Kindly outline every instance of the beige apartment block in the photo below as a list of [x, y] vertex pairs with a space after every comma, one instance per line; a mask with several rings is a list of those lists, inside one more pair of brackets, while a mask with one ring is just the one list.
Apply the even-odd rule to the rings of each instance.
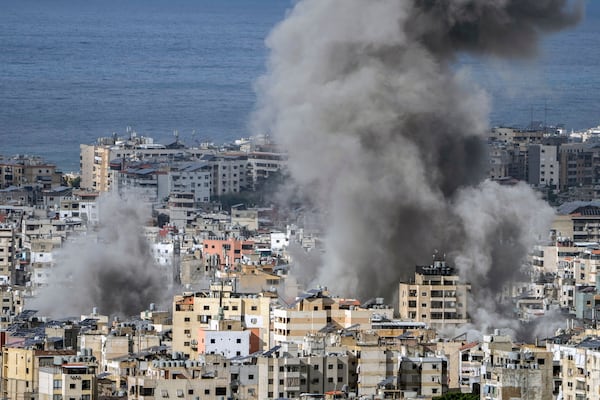
[[424, 322], [436, 329], [455, 327], [469, 322], [468, 311], [468, 297], [472, 286], [468, 283], [463, 283], [453, 268], [447, 265], [445, 261], [436, 261], [430, 266], [417, 266], [413, 283], [399, 283], [399, 311], [401, 319], [410, 319], [415, 321]]
[[18, 244], [15, 225], [3, 224], [0, 227], [0, 284], [7, 284], [11, 282], [13, 272], [17, 259]]
[[96, 400], [98, 397], [97, 390], [96, 367], [93, 363], [75, 362], [71, 362], [56, 366], [49, 366], [41, 367], [39, 373], [39, 400], [73, 399], [90, 400]]
[[103, 192], [110, 190], [111, 185], [110, 178], [110, 147], [106, 146], [81, 144], [80, 148], [81, 188]]
[[270, 305], [271, 299], [260, 294], [244, 294], [234, 292], [233, 281], [212, 282], [209, 290], [200, 292], [189, 292], [174, 297], [173, 306], [173, 342], [172, 346], [174, 352], [181, 352], [193, 359], [198, 357], [198, 340], [201, 329], [208, 329], [211, 320], [220, 318], [241, 321], [245, 329], [249, 329], [257, 335], [257, 347], [265, 350], [270, 347], [269, 329], [270, 325]]
[[526, 400], [553, 400], [553, 354], [545, 349], [529, 345], [518, 345], [512, 343], [510, 337], [495, 334], [493, 335], [485, 335], [482, 345], [484, 356], [482, 364], [481, 387], [480, 395], [482, 399], [493, 400], [510, 400], [516, 398]]
[[230, 365], [228, 360], [218, 356], [206, 356], [202, 361], [180, 360], [155, 360], [146, 368], [137, 374], [128, 377], [128, 400], [186, 399], [224, 399], [231, 398], [230, 373]]
[[275, 343], [292, 342], [301, 343], [307, 333], [315, 333], [327, 327], [334, 329], [348, 328], [354, 326], [363, 329], [370, 329], [372, 319], [393, 318], [393, 309], [383, 304], [380, 298], [380, 304], [376, 304], [371, 308], [361, 308], [359, 302], [353, 299], [343, 299], [331, 297], [326, 289], [315, 289], [309, 291], [298, 300], [295, 304], [288, 308], [273, 309], [274, 322], [273, 326]]
[[402, 357], [399, 367], [399, 390], [416, 392], [418, 396], [421, 396], [426, 398], [440, 396], [446, 393], [448, 389], [448, 366], [446, 358], [442, 357]]
[[354, 366], [356, 361], [353, 355], [341, 350], [337, 354], [304, 355], [299, 351], [297, 345], [291, 343], [276, 347], [257, 358], [258, 376], [258, 399], [268, 399], [285, 398], [296, 399], [303, 393], [326, 393], [344, 388], [355, 393], [357, 379]]
[[38, 393], [40, 368], [54, 365], [55, 357], [76, 356], [76, 350], [63, 350], [47, 351], [14, 347], [4, 347], [2, 351], [2, 397], [9, 399], [20, 400], [31, 399], [34, 394]]
[[554, 393], [561, 396], [565, 400], [578, 400], [582, 399], [596, 400], [600, 400], [600, 341], [598, 340], [597, 331], [586, 331], [584, 337], [574, 341], [573, 344], [566, 345], [556, 344], [548, 344], [547, 346], [554, 355], [554, 359], [559, 361], [555, 365], [555, 370], [558, 369], [559, 373], [555, 374]]

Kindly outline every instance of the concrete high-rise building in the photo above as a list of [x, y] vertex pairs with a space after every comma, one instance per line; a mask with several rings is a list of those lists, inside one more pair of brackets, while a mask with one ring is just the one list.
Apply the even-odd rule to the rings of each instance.
[[399, 307], [400, 317], [426, 323], [435, 328], [440, 328], [469, 323], [468, 311], [468, 299], [471, 288], [470, 284], [461, 282], [453, 267], [447, 265], [445, 261], [434, 261], [432, 266], [417, 266], [413, 283], [401, 283], [399, 287]]
[[0, 224], [0, 284], [7, 284], [12, 282], [13, 274], [17, 259], [17, 255], [18, 249], [17, 228], [10, 224]]
[[560, 178], [558, 154], [556, 146], [548, 145], [535, 144], [528, 147], [528, 183], [535, 186], [540, 187], [546, 186], [558, 188], [560, 183]]

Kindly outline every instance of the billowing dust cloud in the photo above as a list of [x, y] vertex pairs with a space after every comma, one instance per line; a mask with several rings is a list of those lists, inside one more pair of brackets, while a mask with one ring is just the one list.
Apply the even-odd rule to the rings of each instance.
[[39, 294], [28, 307], [37, 309], [47, 315], [60, 317], [91, 313], [93, 307], [97, 307], [98, 312], [107, 315], [132, 316], [146, 309], [150, 303], [160, 304], [170, 293], [170, 272], [160, 270], [152, 258], [147, 241], [142, 234], [142, 229], [150, 217], [150, 210], [132, 196], [121, 198], [111, 193], [100, 198], [99, 203], [100, 226], [96, 233], [89, 233], [66, 243], [59, 253], [48, 284], [39, 290]]
[[291, 175], [322, 211], [326, 236], [326, 256], [312, 282], [329, 286], [333, 293], [364, 298], [382, 294], [391, 300], [399, 282], [413, 275], [415, 265], [428, 263], [435, 248], [445, 252], [472, 283], [478, 307], [493, 315], [500, 311], [490, 296], [517, 273], [531, 244], [545, 235], [553, 211], [524, 184], [509, 188], [485, 181], [487, 162], [484, 138], [488, 128], [489, 97], [468, 81], [468, 74], [454, 66], [455, 57], [463, 52], [489, 57], [534, 57], [541, 34], [574, 25], [581, 17], [583, 6], [563, 0], [302, 0], [289, 12], [287, 18], [273, 30], [266, 43], [270, 50], [267, 73], [257, 84], [260, 104], [253, 120], [255, 132], [271, 132], [288, 151]]

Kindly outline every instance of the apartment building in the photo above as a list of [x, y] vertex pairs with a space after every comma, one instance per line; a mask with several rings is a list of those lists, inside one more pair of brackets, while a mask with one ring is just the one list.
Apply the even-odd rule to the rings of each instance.
[[247, 155], [242, 155], [207, 154], [200, 158], [205, 161], [210, 165], [212, 173], [212, 196], [219, 196], [234, 193], [238, 193], [248, 187], [247, 182]]
[[59, 236], [56, 237], [38, 238], [31, 239], [30, 246], [30, 271], [31, 269], [30, 281], [32, 289], [35, 289], [48, 283], [52, 274], [52, 268], [54, 265], [54, 252], [62, 246], [62, 238]]
[[555, 370], [555, 382], [554, 393], [566, 400], [596, 400], [600, 399], [600, 341], [595, 330], [591, 330], [582, 333], [580, 337], [573, 337], [570, 344], [558, 343], [547, 343], [548, 350], [552, 352], [556, 361], [554, 368]]
[[553, 381], [553, 354], [544, 348], [534, 346], [513, 344], [510, 337], [495, 332], [493, 335], [484, 335], [482, 346], [484, 357], [482, 364], [481, 385], [480, 398], [488, 400], [509, 400], [515, 398], [526, 400], [549, 400], [553, 399], [554, 386]]
[[402, 357], [399, 366], [399, 389], [406, 392], [411, 391], [416, 392], [417, 396], [429, 397], [440, 396], [444, 394], [448, 391], [448, 361], [443, 357]]
[[588, 143], [567, 143], [560, 146], [559, 150], [560, 172], [559, 182], [561, 191], [574, 186], [588, 186], [593, 184], [595, 180], [595, 174], [594, 165], [595, 161], [598, 157], [598, 149]]
[[434, 261], [433, 265], [416, 267], [414, 281], [409, 283], [399, 283], [399, 311], [401, 319], [408, 319], [426, 323], [433, 328], [455, 327], [469, 322], [468, 311], [468, 299], [471, 286], [467, 283], [462, 283], [454, 268], [447, 265], [445, 261]]
[[31, 186], [38, 187], [42, 189], [50, 189], [61, 185], [61, 173], [55, 165], [48, 163], [37, 157], [18, 156], [8, 160], [0, 161], [0, 190], [12, 186]]
[[318, 332], [323, 329], [340, 329], [355, 326], [365, 329], [371, 329], [371, 322], [374, 317], [393, 319], [393, 309], [384, 304], [382, 299], [377, 300], [368, 308], [363, 308], [356, 299], [343, 299], [331, 297], [326, 288], [311, 289], [300, 296], [296, 303], [287, 308], [278, 308], [273, 310], [273, 338], [276, 343], [292, 342], [300, 343], [306, 334]]
[[55, 357], [61, 358], [65, 356], [71, 357], [76, 355], [76, 350], [58, 350], [48, 351], [31, 348], [12, 346], [5, 346], [2, 350], [2, 394], [3, 398], [19, 400], [28, 400], [37, 395], [39, 387], [39, 374], [40, 368], [54, 365]]
[[251, 348], [250, 341], [251, 335], [251, 331], [245, 329], [241, 321], [224, 320], [211, 320], [209, 329], [200, 328], [198, 336], [198, 354], [221, 354], [226, 358], [243, 357], [260, 350], [257, 345], [259, 341], [254, 341], [255, 348]]
[[81, 188], [90, 190], [103, 191], [110, 191], [115, 184], [113, 171], [119, 170], [127, 160], [132, 160], [154, 162], [160, 160], [168, 162], [184, 158], [187, 156], [196, 159], [211, 151], [206, 149], [186, 148], [179, 142], [168, 145], [155, 144], [153, 139], [149, 137], [139, 136], [129, 129], [129, 137], [121, 138], [117, 136], [98, 138], [95, 144], [80, 144], [80, 153]]
[[461, 392], [468, 393], [479, 393], [480, 390], [481, 380], [482, 363], [485, 355], [482, 349], [481, 343], [477, 342], [472, 342], [461, 346], [459, 350], [459, 365], [458, 369], [459, 379], [459, 385]]
[[159, 359], [146, 363], [147, 366], [141, 366], [137, 373], [127, 377], [127, 400], [155, 400], [184, 398], [189, 399], [226, 399], [231, 398], [231, 392], [229, 368], [230, 362], [221, 356], [202, 356], [199, 361], [184, 360], [177, 357], [173, 359]]
[[12, 224], [0, 224], [0, 285], [5, 285], [11, 283], [13, 278], [14, 269], [18, 259], [19, 254], [18, 227]]
[[40, 367], [39, 376], [39, 383], [38, 400], [44, 400], [68, 399], [95, 400], [98, 398], [97, 387], [96, 365], [92, 362], [83, 362], [83, 357], [79, 357], [79, 361], [69, 362], [58, 365]]
[[51, 189], [44, 190], [41, 192], [42, 204], [44, 208], [48, 209], [59, 210], [60, 206], [62, 200], [71, 196], [73, 188], [62, 186], [58, 186]]
[[176, 192], [193, 193], [195, 203], [210, 203], [213, 191], [212, 186], [213, 182], [211, 166], [206, 162], [197, 161], [195, 162], [184, 162], [172, 163], [169, 168], [168, 176], [169, 180], [169, 192]]
[[258, 375], [258, 399], [299, 398], [301, 393], [313, 393], [322, 394], [328, 392], [345, 390], [355, 392], [358, 378], [355, 372], [356, 359], [353, 355], [340, 348], [337, 353], [303, 354], [298, 345], [290, 343], [283, 343], [257, 356], [256, 362]]
[[60, 219], [67, 220], [75, 218], [80, 218], [85, 223], [89, 225], [94, 225], [99, 223], [99, 209], [97, 201], [98, 193], [88, 193], [76, 192], [71, 196], [60, 199], [59, 213]]
[[254, 188], [258, 187], [267, 179], [277, 173], [285, 169], [287, 165], [287, 155], [283, 153], [258, 151], [247, 152], [247, 158], [248, 178]]
[[268, 349], [270, 345], [269, 329], [270, 323], [270, 298], [259, 294], [237, 293], [234, 289], [234, 283], [230, 281], [215, 281], [211, 283], [208, 291], [194, 292], [189, 292], [174, 297], [173, 306], [173, 340], [172, 347], [174, 352], [180, 352], [193, 359], [199, 354], [198, 340], [201, 329], [208, 329], [212, 320], [222, 319], [227, 320], [235, 320], [241, 322], [243, 327], [251, 332], [250, 346], [262, 349]]
[[244, 255], [250, 255], [254, 253], [254, 240], [245, 240], [233, 237], [210, 237], [202, 240], [202, 253], [203, 257], [211, 266], [221, 268], [233, 266], [240, 263]]
[[528, 183], [537, 187], [541, 187], [546, 186], [558, 188], [560, 180], [560, 172], [557, 147], [552, 145], [533, 144], [528, 147]]
[[121, 170], [114, 170], [112, 174], [113, 178], [112, 180], [113, 184], [112, 189], [121, 192], [125, 191], [134, 193], [136, 197], [150, 203], [157, 203], [165, 199], [169, 193], [169, 189], [168, 184], [162, 183], [168, 181], [167, 172], [155, 164], [139, 163], [135, 165], [128, 165]]
[[0, 286], [0, 330], [6, 330], [9, 326], [13, 318], [12, 317], [19, 314], [23, 311], [24, 303], [24, 296], [25, 294], [23, 290], [17, 287], [11, 286]]

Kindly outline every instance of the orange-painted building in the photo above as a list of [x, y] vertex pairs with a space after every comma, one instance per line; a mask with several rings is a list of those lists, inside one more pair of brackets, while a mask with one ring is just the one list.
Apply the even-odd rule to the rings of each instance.
[[205, 259], [210, 260], [213, 265], [218, 265], [222, 267], [235, 265], [235, 264], [239, 263], [243, 255], [250, 255], [254, 253], [254, 241], [248, 240], [240, 240], [233, 238], [212, 238], [212, 239], [203, 239], [203, 255]]

